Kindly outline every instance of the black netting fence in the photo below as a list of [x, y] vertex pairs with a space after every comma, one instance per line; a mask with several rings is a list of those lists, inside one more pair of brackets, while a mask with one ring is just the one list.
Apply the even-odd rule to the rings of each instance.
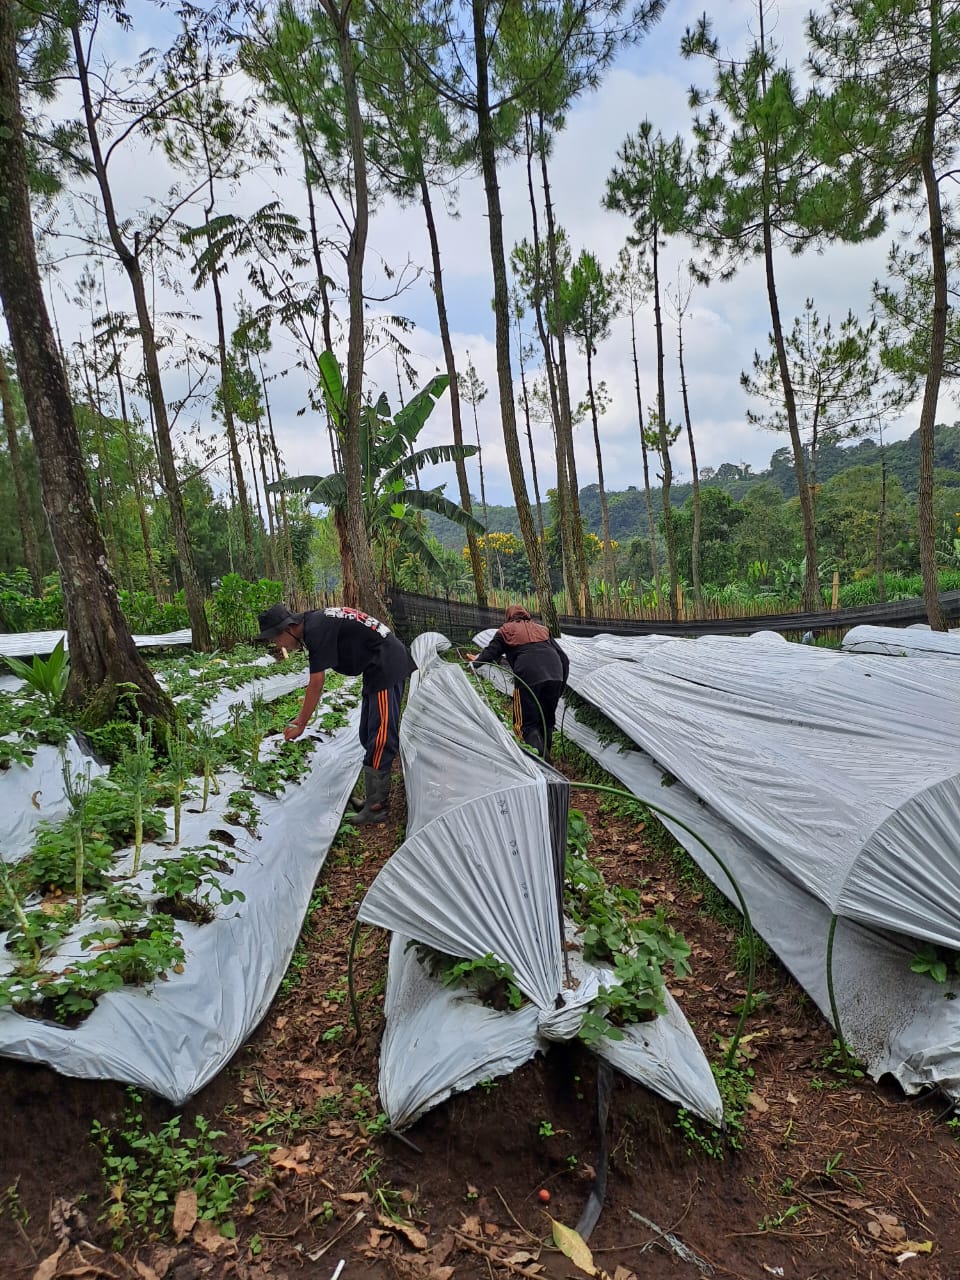
[[[588, 622], [569, 616], [560, 616], [561, 630], [570, 635], [588, 636], [597, 634], [638, 635], [654, 634], [684, 636], [747, 634], [759, 630], [771, 630], [789, 634], [813, 630], [841, 632], [860, 624], [904, 626], [928, 621], [923, 600], [912, 599], [840, 610], [809, 613], [766, 614], [749, 617], [689, 619], [674, 623], [660, 619], [641, 620], [605, 619], [595, 618]], [[389, 594], [395, 630], [407, 643], [423, 631], [434, 630], [444, 635], [455, 645], [467, 644], [478, 631], [502, 625], [505, 613], [499, 608], [485, 608], [455, 599], [431, 597], [395, 590]], [[960, 620], [960, 591], [941, 593], [941, 605], [948, 621]]]

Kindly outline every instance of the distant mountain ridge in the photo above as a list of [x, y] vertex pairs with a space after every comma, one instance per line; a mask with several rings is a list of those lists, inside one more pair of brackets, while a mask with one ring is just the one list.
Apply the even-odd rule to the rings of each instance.
[[[817, 453], [816, 480], [821, 483], [852, 467], [877, 465], [884, 451], [888, 474], [899, 478], [905, 492], [912, 497], [917, 494], [919, 471], [919, 432], [914, 432], [909, 438], [885, 445], [883, 450], [873, 438], [865, 438], [853, 444], [821, 446]], [[778, 488], [786, 500], [797, 496], [798, 491], [791, 450], [785, 446], [774, 451], [767, 470], [755, 473], [747, 466], [727, 462], [715, 469], [701, 468], [701, 487], [719, 487], [739, 502], [749, 490], [765, 483]], [[647, 522], [643, 489], [631, 485], [624, 491], [607, 490], [611, 537], [621, 542], [646, 534]], [[960, 423], [936, 428], [935, 463], [938, 484], [960, 487]], [[487, 526], [488, 530], [521, 535], [515, 507], [487, 504]], [[600, 537], [601, 517], [598, 485], [594, 484], [580, 490], [581, 511], [586, 527]], [[428, 513], [430, 529], [445, 547], [460, 551], [465, 541], [462, 529], [444, 518]], [[671, 494], [672, 506], [681, 508], [692, 493], [692, 483], [674, 484]], [[655, 520], [662, 509], [659, 485], [651, 489]], [[474, 516], [483, 521], [483, 513], [479, 500], [474, 500]], [[683, 452], [677, 447], [673, 454], [679, 463]]]

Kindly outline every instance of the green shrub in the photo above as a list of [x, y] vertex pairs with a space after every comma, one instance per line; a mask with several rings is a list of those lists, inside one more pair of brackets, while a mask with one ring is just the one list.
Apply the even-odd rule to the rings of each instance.
[[43, 580], [42, 593], [39, 597], [34, 596], [29, 574], [25, 568], [19, 568], [13, 572], [0, 575], [0, 626], [3, 630], [17, 632], [57, 629], [65, 626], [65, 619], [62, 595], [58, 575], [50, 575]]
[[190, 625], [183, 591], [177, 592], [173, 602], [159, 602], [150, 592], [119, 590], [121, 608], [132, 632], [143, 634], [154, 634], [183, 629]]
[[282, 582], [262, 578], [256, 582], [247, 581], [237, 574], [232, 573], [224, 576], [220, 587], [210, 601], [208, 606], [211, 625], [217, 644], [222, 647], [228, 647], [248, 639], [259, 631], [258, 614], [272, 604], [281, 602], [284, 592]]

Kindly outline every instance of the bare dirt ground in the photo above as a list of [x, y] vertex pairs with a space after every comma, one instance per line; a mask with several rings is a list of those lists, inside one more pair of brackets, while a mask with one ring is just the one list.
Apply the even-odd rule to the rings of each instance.
[[[407, 1135], [413, 1147], [379, 1130], [376, 1088], [387, 939], [374, 930], [361, 933], [357, 979], [363, 1030], [352, 1031], [346, 987], [346, 955], [358, 900], [403, 833], [402, 798], [389, 824], [340, 841], [327, 860], [289, 977], [256, 1034], [224, 1072], [185, 1109], [185, 1123], [200, 1114], [218, 1129], [224, 1169], [240, 1157], [244, 1184], [234, 1210], [235, 1238], [225, 1239], [186, 1218], [160, 1241], [129, 1238], [119, 1253], [103, 1214], [112, 1199], [90, 1131], [94, 1119], [120, 1130], [127, 1092], [119, 1085], [66, 1080], [43, 1067], [0, 1061], [0, 1277], [176, 1280], [331, 1278], [343, 1259], [342, 1280], [394, 1277], [439, 1280], [519, 1276], [553, 1278], [585, 1274], [553, 1246], [551, 1218], [575, 1226], [594, 1178], [598, 1147], [594, 1057], [579, 1045], [555, 1049], [514, 1075], [450, 1100], [422, 1119]], [[716, 1159], [684, 1128], [674, 1107], [621, 1078], [616, 1078], [609, 1122], [609, 1174], [604, 1211], [589, 1241], [596, 1266], [615, 1280], [726, 1276], [763, 1280], [872, 1280], [901, 1275], [943, 1280], [960, 1278], [960, 1132], [947, 1124], [942, 1097], [906, 1101], [894, 1086], [839, 1072], [831, 1030], [775, 959], [764, 959], [740, 1065], [750, 1090], [736, 1150], [723, 1143]], [[693, 975], [671, 986], [713, 1061], [720, 1062], [743, 998], [743, 945], [734, 916], [664, 838], [585, 791], [572, 799], [594, 831], [591, 851], [609, 881], [643, 886], [644, 902], [663, 905], [693, 948]], [[172, 1116], [167, 1104], [147, 1099], [143, 1111], [153, 1127]], [[583, 763], [569, 759], [560, 766], [573, 777]], [[249, 1164], [241, 1160], [258, 1143], [265, 1147]]]

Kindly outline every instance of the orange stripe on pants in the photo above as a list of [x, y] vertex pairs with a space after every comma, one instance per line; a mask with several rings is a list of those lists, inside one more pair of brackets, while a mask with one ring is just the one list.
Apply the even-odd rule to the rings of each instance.
[[377, 692], [377, 702], [380, 720], [372, 762], [372, 767], [378, 771], [386, 743], [389, 718], [389, 704], [387, 690]]

